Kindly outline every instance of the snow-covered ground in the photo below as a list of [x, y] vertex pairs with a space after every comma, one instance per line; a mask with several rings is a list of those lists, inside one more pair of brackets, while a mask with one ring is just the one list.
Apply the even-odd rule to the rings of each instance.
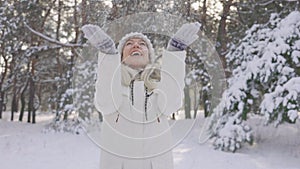
[[[177, 121], [177, 126], [176, 131], [186, 128], [194, 122], [194, 126], [185, 139], [178, 144], [173, 150], [175, 169], [300, 169], [300, 123], [294, 125], [286, 124], [280, 125], [277, 129], [271, 126], [263, 127], [262, 120], [255, 118], [247, 122], [254, 126], [254, 133], [256, 141], [254, 145], [250, 146], [246, 145], [242, 149], [235, 153], [228, 153], [214, 150], [210, 142], [199, 145], [198, 140], [199, 134], [204, 121], [201, 115], [196, 121], [190, 120], [183, 120]], [[49, 123], [49, 115], [39, 114], [38, 124], [30, 124], [18, 122], [9, 122], [7, 117], [0, 121], [0, 169], [98, 169], [100, 156], [99, 147], [91, 141], [85, 133], [77, 135], [68, 133], [47, 133], [41, 132], [45, 124]], [[177, 137], [177, 132], [175, 132], [173, 137]]]

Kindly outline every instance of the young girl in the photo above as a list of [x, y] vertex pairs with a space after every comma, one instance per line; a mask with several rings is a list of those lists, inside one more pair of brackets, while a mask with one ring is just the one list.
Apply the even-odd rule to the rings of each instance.
[[190, 23], [182, 26], [169, 42], [167, 49], [163, 52], [161, 69], [155, 62], [155, 56], [153, 47], [150, 40], [143, 33], [130, 33], [124, 36], [120, 41], [116, 50], [114, 43], [110, 37], [97, 26], [93, 25], [85, 25], [82, 29], [89, 42], [100, 50], [98, 57], [98, 63], [96, 87], [95, 100], [95, 106], [103, 115], [103, 120], [101, 130], [101, 150], [100, 169], [173, 169], [172, 142], [172, 137], [168, 121], [167, 116], [175, 112], [182, 106], [184, 82], [185, 70], [185, 61], [186, 53], [184, 49], [196, 39], [199, 28], [199, 23]]

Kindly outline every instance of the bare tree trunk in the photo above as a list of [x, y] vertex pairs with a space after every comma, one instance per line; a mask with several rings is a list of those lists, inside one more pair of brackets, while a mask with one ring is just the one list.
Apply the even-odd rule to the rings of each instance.
[[[185, 107], [184, 105], [185, 109], [185, 118], [187, 119], [191, 119], [191, 101], [190, 94], [189, 90], [190, 90], [189, 86], [186, 86], [184, 89], [184, 93]], [[190, 0], [188, 0], [187, 2], [186, 0], [185, 8], [186, 8], [185, 12], [186, 12], [185, 16], [190, 17], [190, 12], [191, 4]], [[186, 66], [186, 72], [189, 72], [188, 68]], [[189, 55], [189, 52], [187, 52], [187, 55]]]
[[74, 24], [75, 36], [74, 43], [77, 43], [78, 41], [79, 35], [80, 31], [79, 33], [79, 27], [81, 26], [79, 26], [77, 14], [78, 14], [77, 9], [77, 4], [78, 6], [77, 1], [78, 0], [74, 0], [74, 15], [73, 13], [74, 19]]
[[[3, 71], [1, 75], [0, 90], [0, 119], [2, 119], [3, 109], [5, 105], [4, 103], [5, 99], [4, 97], [5, 95], [5, 91], [3, 91], [3, 83], [6, 77], [8, 68], [8, 60], [5, 58], [3, 57], [6, 55], [2, 54], [2, 56], [4, 63], [4, 70], [1, 71]], [[4, 52], [4, 50], [1, 51]]]
[[[74, 20], [75, 32], [75, 36], [74, 43], [77, 43], [79, 38], [79, 28], [78, 17], [79, 17], [81, 16], [78, 16], [77, 7], [77, 0], [73, 0], [75, 1], [74, 10]], [[74, 58], [75, 60], [74, 56], [76, 56], [76, 52], [74, 48], [72, 48], [72, 53], [73, 53], [71, 57], [71, 64], [70, 71], [73, 72], [72, 70], [74, 66]], [[86, 6], [81, 6], [83, 7], [82, 9], [82, 13], [85, 13], [86, 11]], [[82, 20], [82, 21], [86, 22], [86, 18], [83, 18], [84, 17], [86, 17], [86, 15], [82, 15]], [[90, 117], [86, 117], [89, 118], [90, 120]], [[81, 116], [81, 114], [78, 115]], [[81, 113], [80, 111], [79, 113]], [[73, 75], [72, 76], [73, 78]]]
[[2, 119], [3, 110], [4, 104], [4, 94], [5, 94], [2, 90], [2, 84], [0, 87], [0, 119]]
[[35, 88], [35, 84], [34, 79], [35, 75], [34, 70], [35, 72], [35, 67], [36, 59], [34, 58], [32, 58], [31, 63], [31, 68], [30, 66], [31, 70], [29, 80], [29, 93], [28, 110], [28, 117], [27, 122], [30, 123], [30, 122], [35, 123], [35, 113], [34, 102]]
[[[36, 111], [37, 111], [35, 107], [35, 96], [38, 91], [37, 92], [36, 83], [36, 74], [35, 74], [37, 62], [38, 62], [38, 54], [34, 54], [30, 56], [30, 59], [28, 64], [29, 80], [28, 78], [29, 92], [28, 109], [28, 113], [27, 122], [30, 123], [36, 123]], [[39, 32], [43, 33], [45, 23], [47, 19], [54, 4], [52, 3], [47, 11], [44, 17], [39, 16], [35, 16], [38, 17], [31, 21], [30, 25], [32, 26], [34, 30], [38, 30]], [[36, 37], [33, 33], [31, 40], [33, 46], [38, 46], [42, 43], [42, 39], [40, 37]], [[43, 11], [41, 4], [39, 1], [35, 1], [36, 8], [35, 9], [33, 14], [39, 15], [38, 14]], [[56, 0], [52, 1], [56, 3]]]
[[58, 18], [56, 30], [56, 40], [59, 40], [59, 36], [61, 24], [61, 11], [63, 4], [64, 3], [60, 0], [59, 0], [58, 9]]
[[189, 92], [189, 88], [187, 85], [184, 89], [184, 95], [185, 105], [184, 103], [185, 107], [184, 105], [185, 109], [185, 118], [187, 119], [191, 119], [191, 101]]
[[[187, 119], [191, 119], [191, 100], [189, 91], [190, 89], [188, 85], [187, 84], [184, 88], [184, 102], [185, 118]], [[186, 72], [189, 72], [188, 67], [186, 67]]]
[[[218, 32], [217, 37], [217, 44], [216, 48], [219, 54], [222, 64], [223, 67], [225, 71], [226, 71], [227, 66], [225, 57], [227, 50], [227, 43], [228, 43], [226, 27], [227, 26], [226, 22], [228, 15], [229, 17], [230, 12], [230, 8], [233, 4], [233, 0], [226, 0], [228, 1], [223, 1], [223, 10], [219, 24]], [[226, 72], [226, 77], [227, 76], [229, 76], [228, 72]]]
[[206, 15], [207, 17], [207, 4], [206, 0], [203, 0], [202, 7], [203, 5], [202, 10], [201, 21], [202, 29], [205, 30], [206, 30], [207, 26]]
[[33, 79], [32, 74], [29, 78], [29, 94], [28, 109], [27, 122], [30, 123], [31, 121], [31, 114], [33, 110], [33, 105], [32, 107], [33, 103], [34, 92], [33, 89], [34, 89], [33, 84]]
[[[32, 123], [35, 124], [36, 122], [36, 109], [34, 107], [34, 95], [33, 98], [33, 102], [32, 100], [31, 105], [32, 109], [31, 107], [32, 111]], [[34, 89], [34, 85], [33, 83], [33, 87]], [[34, 93], [33, 92], [33, 94], [34, 94]]]
[[199, 106], [200, 103], [197, 101], [199, 97], [198, 95], [199, 91], [197, 91], [197, 87], [195, 87], [194, 92], [194, 113], [193, 118], [195, 119], [197, 117], [197, 113]]
[[86, 14], [87, 9], [87, 5], [86, 0], [82, 0], [82, 4], [81, 2], [82, 6], [82, 12], [81, 10], [82, 17], [81, 15], [82, 19], [82, 25], [88, 24], [87, 23], [87, 12]]
[[34, 107], [34, 102], [35, 90], [35, 80], [34, 82], [35, 74], [35, 65], [37, 61], [37, 60], [34, 55], [31, 59], [31, 61], [29, 63], [30, 66], [29, 67], [30, 72], [29, 81], [29, 93], [28, 110], [28, 115], [27, 122], [30, 123], [30, 122], [35, 123], [35, 119], [36, 111]]
[[[62, 84], [61, 80], [58, 83], [57, 91], [56, 102], [56, 120], [59, 121], [60, 117], [60, 111], [61, 109], [60, 102], [62, 90]], [[59, 35], [61, 24], [61, 12], [62, 6], [63, 4], [61, 0], [59, 0], [58, 5], [58, 18], [56, 30], [56, 40], [60, 41], [59, 40]], [[62, 66], [60, 62], [59, 56], [59, 50], [57, 50], [56, 60], [57, 62], [57, 67], [60, 79], [61, 79], [62, 79], [62, 75], [63, 73]]]
[[210, 104], [209, 104], [205, 102], [209, 100], [209, 99], [207, 90], [203, 90], [205, 91], [202, 91], [202, 97], [204, 109], [204, 117], [208, 117], [210, 113]]
[[172, 113], [171, 119], [173, 120], [177, 119], [175, 117], [175, 113]]
[[13, 77], [12, 81], [13, 79], [12, 93], [13, 97], [12, 95], [11, 110], [11, 121], [15, 120], [14, 119], [15, 105], [16, 105], [15, 101], [16, 103], [16, 88], [17, 78], [16, 80], [17, 73], [15, 69], [17, 68], [15, 68], [16, 62], [16, 55], [14, 55], [13, 54], [12, 59], [10, 66], [10, 71], [15, 74], [13, 75], [12, 79]]
[[4, 103], [4, 99], [5, 93], [6, 92], [2, 91], [0, 93], [0, 119], [2, 119], [3, 109], [4, 105], [5, 107]]
[[17, 112], [17, 103], [16, 94], [17, 96], [16, 91], [16, 79], [14, 79], [13, 90], [11, 108], [11, 121], [15, 120], [14, 119], [14, 113]]
[[186, 2], [186, 7], [187, 11], [186, 15], [189, 17], [190, 17], [191, 9], [190, 11], [191, 7], [191, 2], [192, 1], [188, 0]]
[[21, 92], [21, 107], [20, 112], [19, 121], [23, 121], [23, 119], [25, 108], [26, 104], [25, 106], [26, 103], [25, 98], [25, 93], [27, 89], [28, 85], [28, 80], [27, 80], [24, 87]]

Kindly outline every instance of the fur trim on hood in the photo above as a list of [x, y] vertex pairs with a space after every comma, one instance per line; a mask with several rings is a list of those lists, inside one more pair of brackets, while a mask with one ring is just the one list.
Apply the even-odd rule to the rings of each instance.
[[152, 43], [151, 42], [146, 35], [145, 35], [141, 33], [136, 32], [132, 32], [127, 34], [119, 41], [118, 50], [118, 51], [122, 56], [122, 52], [125, 44], [129, 39], [136, 38], [138, 38], [144, 40], [146, 42], [149, 52], [149, 58], [151, 63], [154, 63], [155, 59], [155, 55]]
[[156, 58], [155, 55], [152, 43], [151, 42], [146, 35], [136, 32], [131, 32], [133, 33], [126, 34], [119, 42], [118, 48], [118, 52], [122, 55], [122, 52], [125, 44], [129, 39], [136, 38], [142, 39], [147, 45], [149, 52], [149, 57], [150, 63], [143, 69], [138, 70], [130, 68], [129, 66], [122, 64], [122, 84], [128, 87], [132, 80], [143, 80], [145, 84], [145, 85], [150, 91], [156, 88], [157, 86], [157, 82], [161, 81], [160, 80], [160, 67], [158, 63], [155, 63]]

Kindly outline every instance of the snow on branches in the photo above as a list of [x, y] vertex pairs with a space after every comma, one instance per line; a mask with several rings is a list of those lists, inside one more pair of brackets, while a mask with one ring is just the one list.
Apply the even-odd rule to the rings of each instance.
[[283, 122], [295, 122], [298, 118], [298, 114], [300, 110], [299, 102], [300, 84], [300, 12], [294, 11], [282, 19], [277, 14], [273, 14], [268, 23], [260, 25], [255, 25], [246, 32], [246, 35], [238, 46], [232, 47], [230, 52], [226, 55], [227, 61], [232, 69], [233, 76], [228, 80], [229, 87], [222, 96], [222, 100], [215, 110], [215, 114], [211, 118], [211, 128], [215, 137], [215, 144], [216, 148], [229, 151], [234, 151], [241, 146], [241, 142], [251, 142], [252, 140], [250, 127], [243, 123], [249, 117], [249, 113], [263, 115], [266, 121], [266, 124], [273, 123], [277, 125]]

